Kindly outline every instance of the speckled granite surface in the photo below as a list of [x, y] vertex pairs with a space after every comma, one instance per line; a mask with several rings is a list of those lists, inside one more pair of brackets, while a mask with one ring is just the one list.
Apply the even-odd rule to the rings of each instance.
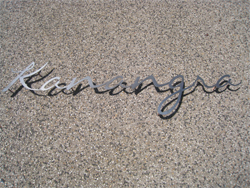
[[[199, 74], [208, 85], [215, 84], [220, 77], [226, 74], [230, 74], [233, 84], [242, 81], [240, 87], [228, 89], [222, 92], [205, 93], [201, 87], [197, 87], [194, 92], [183, 97], [182, 103], [178, 111], [172, 118], [164, 119], [157, 116], [157, 106], [170, 92], [159, 92], [151, 85], [137, 93], [126, 93], [119, 87], [115, 91], [102, 93], [88, 87], [78, 92], [61, 92], [57, 90], [33, 93], [22, 87], [19, 81], [11, 88], [15, 95], [8, 91], [0, 94], [0, 138], [0, 169], [1, 187], [250, 187], [249, 126], [249, 82], [250, 78], [249, 47], [249, 1], [226, 2], [228, 1], [200, 2], [125, 1], [119, 2], [108, 1], [104, 2], [54, 1], [5, 1], [0, 3], [1, 43], [0, 51], [1, 57], [0, 81], [1, 91], [17, 76], [10, 70], [21, 71], [33, 61], [36, 63], [34, 70], [49, 62], [40, 75], [48, 77], [34, 76], [29, 82], [36, 81], [31, 87], [38, 88], [50, 78], [61, 76], [61, 82], [69, 83], [73, 77], [82, 78], [89, 75], [96, 83], [101, 83], [118, 75], [123, 75], [127, 83], [133, 83], [137, 76], [144, 78], [152, 74], [161, 83], [170, 81], [173, 77], [180, 74], [184, 76], [186, 86], [190, 85]], [[84, 81], [82, 87], [88, 86]]]

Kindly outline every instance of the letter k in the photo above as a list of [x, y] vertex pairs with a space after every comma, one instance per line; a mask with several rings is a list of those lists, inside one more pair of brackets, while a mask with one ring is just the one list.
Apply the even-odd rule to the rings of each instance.
[[23, 76], [24, 73], [30, 70], [34, 67], [34, 62], [33, 62], [22, 71], [18, 71], [18, 73], [20, 73], [7, 87], [2, 90], [2, 92], [4, 92], [8, 90], [19, 78], [20, 80], [20, 81], [24, 87], [30, 90], [40, 90], [38, 89], [33, 89], [27, 86], [28, 85], [24, 82], [24, 78], [30, 77], [31, 76], [37, 73], [43, 69], [47, 64], [47, 63], [41, 67], [41, 68], [34, 72], [27, 75], [25, 75]]

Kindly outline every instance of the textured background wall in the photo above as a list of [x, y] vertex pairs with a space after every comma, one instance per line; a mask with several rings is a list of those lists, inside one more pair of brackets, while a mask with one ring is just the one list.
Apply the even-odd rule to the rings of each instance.
[[[249, 146], [249, 101], [250, 97], [249, 90], [249, 1], [215, 1], [211, 2], [179, 1], [170, 2], [156, 1], [103, 1], [2, 1], [0, 5], [1, 36], [0, 61], [1, 91], [17, 76], [11, 70], [20, 71], [34, 61], [36, 65], [34, 71], [49, 62], [41, 74], [44, 78], [37, 76], [31, 78], [33, 88], [38, 88], [49, 79], [58, 76], [62, 77], [60, 81], [68, 84], [73, 77], [82, 78], [89, 75], [98, 84], [110, 79], [117, 75], [123, 75], [128, 84], [132, 84], [137, 76], [144, 78], [152, 74], [161, 83], [170, 81], [173, 77], [180, 74], [184, 76], [186, 86], [192, 84], [198, 74], [209, 85], [215, 84], [220, 77], [226, 74], [230, 75], [233, 83], [243, 82], [239, 87], [233, 87], [220, 93], [216, 92], [206, 93], [198, 86], [193, 93], [183, 97], [182, 103], [178, 111], [172, 118], [163, 119], [157, 115], [157, 106], [171, 91], [159, 92], [151, 85], [140, 92], [126, 93], [119, 87], [112, 92], [99, 93], [88, 87], [77, 93], [70, 91], [54, 95], [60, 90], [32, 92], [22, 87], [19, 81], [11, 88], [15, 95], [8, 91], [0, 94], [0, 132], [1, 138], [0, 147], [0, 185], [8, 187], [72, 187], [76, 186], [91, 187], [171, 187], [194, 187], [250, 187]], [[83, 82], [82, 88], [87, 86], [87, 82]], [[143, 86], [151, 82], [147, 81]]]

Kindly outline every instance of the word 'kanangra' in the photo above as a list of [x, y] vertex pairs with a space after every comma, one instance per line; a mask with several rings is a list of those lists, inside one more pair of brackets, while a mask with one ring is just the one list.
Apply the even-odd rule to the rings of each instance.
[[[18, 71], [19, 75], [5, 88], [1, 91], [4, 92], [6, 91], [19, 79], [21, 83], [26, 89], [34, 91], [44, 91], [49, 90], [55, 87], [59, 89], [64, 89], [68, 90], [81, 83], [82, 81], [87, 80], [90, 87], [92, 88], [96, 88], [104, 86], [105, 90], [110, 90], [115, 88], [119, 86], [126, 89], [127, 88], [135, 89], [137, 87], [145, 81], [151, 79], [155, 87], [159, 88], [168, 85], [171, 90], [177, 88], [178, 90], [174, 92], [161, 101], [158, 107], [158, 114], [163, 116], [170, 115], [179, 104], [184, 91], [192, 87], [196, 86], [197, 82], [202, 83], [203, 86], [207, 88], [220, 88], [225, 87], [229, 85], [236, 86], [241, 83], [236, 84], [232, 84], [230, 78], [226, 81], [223, 79], [231, 77], [229, 75], [225, 75], [220, 78], [215, 85], [210, 86], [206, 85], [201, 77], [197, 76], [196, 80], [188, 87], [184, 88], [184, 78], [182, 75], [178, 75], [173, 78], [169, 82], [162, 84], [158, 84], [156, 80], [153, 75], [149, 76], [144, 79], [140, 81], [140, 77], [137, 77], [134, 82], [134, 83], [128, 86], [124, 85], [123, 76], [117, 76], [106, 82], [100, 85], [94, 85], [89, 75], [78, 81], [77, 82], [75, 77], [67, 86], [60, 87], [60, 77], [56, 77], [52, 78], [43, 84], [39, 89], [35, 89], [30, 87], [25, 83], [24, 79], [32, 76], [39, 73], [47, 64], [47, 63], [37, 70], [29, 74], [24, 75], [25, 73], [33, 68], [35, 63], [33, 62], [22, 71]], [[164, 111], [160, 110], [163, 108], [163, 104], [174, 95], [179, 95], [174, 105], [169, 109]], [[119, 83], [111, 87], [109, 85], [116, 80], [120, 80]], [[54, 82], [55, 79], [57, 82], [51, 86], [45, 87], [50, 83]]]

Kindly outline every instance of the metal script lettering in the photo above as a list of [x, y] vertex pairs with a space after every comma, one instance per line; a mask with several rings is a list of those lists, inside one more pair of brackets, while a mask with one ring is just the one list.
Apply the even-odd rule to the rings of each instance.
[[[33, 62], [22, 71], [14, 72], [19, 74], [7, 87], [2, 90], [2, 92], [9, 90], [14, 83], [19, 79], [21, 83], [26, 89], [34, 91], [44, 91], [49, 90], [55, 87], [59, 89], [64, 89], [69, 90], [75, 86], [81, 83], [82, 81], [87, 80], [90, 87], [92, 88], [96, 88], [104, 86], [105, 90], [110, 90], [115, 88], [119, 86], [123, 88], [129, 88], [134, 89], [147, 80], [152, 80], [154, 86], [158, 88], [168, 85], [170, 89], [174, 90], [176, 87], [178, 90], [169, 95], [164, 99], [162, 101], [159, 105], [157, 110], [159, 115], [166, 116], [171, 114], [176, 108], [179, 105], [184, 91], [191, 88], [196, 86], [198, 82], [202, 84], [205, 88], [220, 88], [225, 87], [230, 85], [237, 86], [241, 84], [241, 82], [237, 84], [231, 84], [231, 80], [229, 75], [225, 75], [220, 78], [215, 85], [210, 86], [206, 85], [201, 77], [197, 76], [196, 80], [188, 87], [184, 88], [184, 78], [182, 75], [178, 75], [173, 78], [169, 82], [161, 84], [157, 83], [157, 82], [153, 75], [147, 77], [140, 82], [140, 76], [136, 78], [133, 84], [127, 86], [123, 84], [123, 76], [117, 76], [113, 78], [107, 82], [100, 85], [94, 85], [91, 78], [87, 76], [80, 80], [76, 82], [76, 77], [72, 79], [69, 85], [62, 87], [59, 86], [60, 81], [60, 77], [56, 77], [52, 78], [46, 82], [38, 89], [31, 88], [25, 83], [24, 79], [35, 75], [41, 71], [47, 64], [47, 63], [37, 70], [29, 74], [25, 75], [24, 74], [33, 68], [36, 63]], [[174, 105], [169, 109], [165, 111], [161, 111], [165, 102], [169, 99], [175, 95], [179, 95]], [[119, 83], [114, 86], [110, 87], [110, 84], [116, 80], [120, 80]], [[45, 87], [54, 80], [58, 80], [55, 84], [49, 87]], [[223, 80], [228, 77], [227, 81]], [[177, 81], [180, 80], [182, 81]]]

